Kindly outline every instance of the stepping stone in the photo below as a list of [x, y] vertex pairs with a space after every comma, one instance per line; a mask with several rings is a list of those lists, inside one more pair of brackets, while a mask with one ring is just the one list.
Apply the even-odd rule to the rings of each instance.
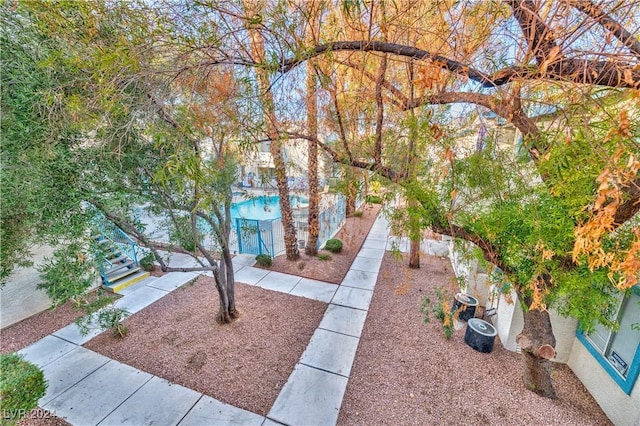
[[335, 425], [337, 421], [347, 383], [346, 377], [309, 367], [301, 364], [297, 364], [289, 379], [278, 396], [267, 417], [274, 421], [289, 425]]
[[260, 426], [264, 424], [265, 418], [254, 413], [229, 405], [205, 395], [204, 395], [189, 412], [179, 424], [181, 426], [199, 426], [203, 425], [230, 426], [240, 425], [243, 426]]
[[67, 326], [53, 333], [53, 335], [77, 345], [82, 345], [95, 337], [103, 332], [97, 324], [94, 318], [92, 322], [86, 335], [82, 335], [80, 328], [74, 323], [70, 324]]
[[235, 266], [253, 266], [256, 262], [255, 255], [245, 254], [239, 254], [235, 256], [231, 259], [235, 269]]
[[290, 293], [290, 294], [311, 299], [317, 300], [328, 303], [330, 302], [338, 288], [338, 285], [310, 279], [306, 278], [302, 278]]
[[374, 249], [375, 248], [362, 248], [358, 254], [358, 256], [367, 258], [378, 259], [382, 259], [384, 255], [385, 251], [383, 247], [382, 247]]
[[320, 328], [356, 337], [360, 337], [363, 328], [365, 323], [367, 312], [359, 309], [351, 308], [330, 304], [318, 328]]
[[244, 283], [251, 285], [255, 285], [267, 275], [270, 271], [258, 268], [252, 267], [247, 266], [238, 271], [234, 276], [236, 282]]
[[141, 288], [142, 288], [148, 285], [152, 286], [152, 283], [158, 279], [158, 277], [150, 276], [149, 277], [138, 282], [130, 286], [128, 286], [118, 291], [117, 290], [117, 294], [124, 296], [134, 292]]
[[107, 363], [110, 359], [104, 356], [79, 346], [74, 349], [63, 356], [43, 367], [43, 371], [48, 384], [45, 396], [39, 400], [39, 404], [43, 404], [49, 401], [68, 389], [102, 366]]
[[359, 338], [338, 333], [322, 329], [316, 329], [305, 351], [301, 356], [300, 363], [312, 367], [349, 377], [351, 369], [356, 353], [359, 341]]
[[183, 272], [171, 272], [160, 277], [154, 281], [147, 285], [149, 287], [168, 292], [172, 291], [182, 286], [193, 279], [198, 277], [199, 274], [195, 272], [181, 273]]
[[116, 301], [115, 305], [119, 308], [126, 309], [131, 315], [141, 310], [168, 294], [169, 292], [146, 286], [145, 287], [123, 297]]
[[43, 408], [52, 412], [74, 425], [95, 425], [99, 423], [153, 377], [152, 375], [116, 361], [111, 360], [94, 372], [69, 389], [42, 406]]
[[195, 391], [176, 384], [172, 384], [166, 380], [154, 376], [121, 405], [107, 416], [101, 423], [107, 425], [177, 425], [203, 395]]
[[283, 273], [273, 271], [269, 272], [256, 284], [262, 288], [280, 292], [287, 293], [291, 292], [301, 279], [301, 277]]
[[371, 301], [373, 292], [370, 290], [360, 289], [344, 286], [340, 286], [336, 292], [331, 302], [334, 304], [358, 309], [367, 310]]
[[373, 272], [377, 274], [379, 272], [382, 261], [382, 259], [375, 259], [357, 256], [354, 260], [351, 266], [350, 270], [355, 270], [369, 272]]
[[18, 354], [24, 355], [25, 359], [40, 367], [43, 367], [52, 362], [76, 348], [78, 346], [74, 344], [52, 335], [49, 335], [27, 347], [19, 351]]
[[[341, 286], [343, 286], [373, 290], [375, 286], [377, 280], [378, 272], [367, 272], [359, 270], [349, 270], [342, 281]], [[374, 259], [368, 259], [370, 260], [377, 261]]]

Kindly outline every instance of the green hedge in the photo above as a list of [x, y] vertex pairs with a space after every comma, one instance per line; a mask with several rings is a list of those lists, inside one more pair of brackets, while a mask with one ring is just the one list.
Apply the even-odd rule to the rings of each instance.
[[261, 255], [257, 255], [255, 259], [256, 259], [258, 265], [265, 267], [268, 267], [272, 266], [272, 259], [270, 255], [266, 254], [259, 254]]
[[337, 253], [341, 251], [343, 246], [342, 242], [338, 239], [331, 239], [327, 240], [324, 247], [325, 249], [334, 253]]
[[0, 357], [0, 410], [3, 416], [3, 424], [13, 424], [37, 406], [39, 399], [45, 395], [47, 385], [43, 372], [35, 365], [23, 359], [22, 356], [15, 354], [2, 354]]

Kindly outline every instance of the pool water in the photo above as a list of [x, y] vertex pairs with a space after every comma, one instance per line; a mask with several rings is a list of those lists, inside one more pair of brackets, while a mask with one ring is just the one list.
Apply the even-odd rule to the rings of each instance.
[[[231, 218], [238, 218], [265, 220], [276, 219], [281, 217], [281, 210], [279, 202], [279, 196], [261, 196], [256, 198], [236, 203], [231, 206]], [[290, 201], [293, 208], [307, 207], [308, 202], [308, 198], [297, 196], [290, 196]]]

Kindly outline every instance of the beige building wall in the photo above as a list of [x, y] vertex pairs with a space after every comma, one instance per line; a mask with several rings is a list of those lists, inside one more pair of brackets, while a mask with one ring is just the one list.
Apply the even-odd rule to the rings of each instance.
[[51, 302], [45, 291], [37, 289], [37, 284], [41, 281], [37, 270], [37, 266], [43, 263], [45, 258], [53, 256], [53, 248], [40, 246], [32, 248], [34, 255], [32, 259], [34, 263], [33, 267], [25, 268], [20, 268], [14, 271], [7, 281], [6, 285], [0, 289], [0, 329], [20, 321], [44, 310], [51, 306]]
[[640, 426], [640, 386], [637, 381], [631, 395], [625, 394], [618, 385], [602, 367], [599, 363], [589, 352], [580, 341], [576, 338], [573, 345], [573, 349], [568, 362], [569, 366], [591, 394], [611, 421], [617, 426]]

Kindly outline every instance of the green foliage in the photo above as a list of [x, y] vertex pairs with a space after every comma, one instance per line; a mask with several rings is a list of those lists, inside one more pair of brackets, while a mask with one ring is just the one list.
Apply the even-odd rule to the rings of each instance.
[[377, 195], [368, 194], [366, 197], [366, 202], [372, 204], [382, 204], [382, 200], [383, 201], [381, 196]]
[[192, 227], [190, 218], [185, 216], [176, 216], [172, 224], [169, 237], [171, 241], [175, 241], [180, 247], [190, 252], [196, 252], [198, 243], [203, 240], [204, 236], [197, 228], [194, 233], [194, 231]]
[[325, 242], [324, 249], [325, 249], [334, 253], [338, 253], [341, 252], [343, 246], [342, 242], [338, 239], [330, 239]]
[[42, 281], [36, 286], [46, 291], [54, 306], [61, 304], [86, 292], [94, 282], [96, 277], [96, 270], [94, 265], [83, 248], [79, 243], [72, 243], [67, 246], [57, 249], [54, 253], [53, 258], [45, 259], [45, 263], [38, 267]]
[[12, 425], [18, 422], [21, 416], [23, 416], [31, 410], [37, 407], [38, 400], [45, 395], [47, 384], [43, 372], [35, 365], [23, 359], [22, 356], [15, 354], [0, 354], [0, 410], [3, 416], [2, 424]]
[[146, 271], [150, 271], [154, 270], [155, 266], [155, 256], [151, 253], [147, 253], [149, 254], [144, 255], [139, 261], [140, 266]]
[[355, 217], [356, 217], [360, 218], [363, 217], [363, 211], [359, 210], [358, 210], [353, 213], [354, 218]]
[[114, 303], [114, 296], [98, 291], [85, 297], [76, 300], [75, 309], [81, 309], [85, 311], [85, 315], [74, 322], [79, 328], [82, 335], [86, 335], [93, 329], [98, 329], [104, 331], [111, 330], [115, 337], [123, 337], [128, 333], [128, 328], [121, 322], [131, 314], [126, 309], [118, 308]]
[[257, 264], [263, 267], [268, 267], [272, 266], [272, 258], [270, 255], [266, 254], [260, 254], [256, 256], [256, 258]]
[[328, 261], [332, 259], [331, 255], [324, 253], [320, 253], [322, 254], [318, 254], [317, 257], [320, 261]]
[[454, 328], [454, 319], [456, 312], [451, 312], [451, 304], [452, 296], [438, 288], [435, 291], [437, 301], [434, 305], [428, 296], [425, 296], [420, 306], [420, 311], [423, 316], [423, 323], [430, 323], [430, 314], [433, 313], [436, 318], [442, 323], [443, 335], [448, 340], [453, 336]]

